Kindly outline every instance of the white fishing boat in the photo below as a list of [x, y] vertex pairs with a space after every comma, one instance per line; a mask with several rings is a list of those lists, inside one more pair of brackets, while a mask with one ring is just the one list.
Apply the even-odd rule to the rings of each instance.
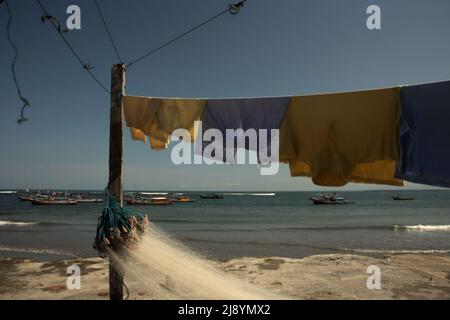
[[343, 197], [334, 193], [332, 194], [317, 194], [314, 196], [310, 198], [313, 202], [315, 204], [338, 205], [336, 204], [350, 204], [351, 202]]

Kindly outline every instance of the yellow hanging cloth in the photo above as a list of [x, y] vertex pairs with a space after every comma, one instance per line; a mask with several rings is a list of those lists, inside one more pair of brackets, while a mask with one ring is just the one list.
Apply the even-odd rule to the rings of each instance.
[[134, 140], [140, 140], [146, 142], [148, 135], [150, 142], [151, 148], [159, 150], [167, 148], [170, 141], [170, 137], [173, 131], [181, 128], [190, 130], [192, 142], [195, 140], [194, 122], [200, 119], [207, 100], [197, 99], [166, 99], [131, 96], [124, 96], [124, 114], [126, 123], [130, 130], [131, 135]]
[[289, 163], [291, 176], [310, 176], [315, 184], [323, 186], [342, 186], [350, 182], [385, 184], [399, 186], [403, 186], [403, 181], [394, 178], [396, 160], [399, 158], [398, 133], [400, 104], [398, 88], [335, 94], [316, 95], [300, 97], [293, 97], [286, 113], [280, 129], [280, 161]]

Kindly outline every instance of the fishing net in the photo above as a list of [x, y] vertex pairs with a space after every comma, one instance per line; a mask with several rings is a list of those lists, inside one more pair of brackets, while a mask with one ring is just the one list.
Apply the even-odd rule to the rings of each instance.
[[100, 214], [98, 218], [97, 230], [95, 240], [93, 247], [97, 250], [100, 257], [105, 257], [108, 248], [109, 248], [115, 251], [122, 247], [132, 248], [136, 245], [147, 228], [148, 224], [148, 216], [139, 212], [133, 212], [120, 206], [120, 205], [111, 193], [106, 188], [106, 205]]

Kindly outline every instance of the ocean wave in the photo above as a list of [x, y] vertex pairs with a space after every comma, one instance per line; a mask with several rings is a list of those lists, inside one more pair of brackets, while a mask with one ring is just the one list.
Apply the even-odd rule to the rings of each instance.
[[271, 231], [275, 230], [284, 231], [294, 231], [298, 230], [313, 231], [322, 231], [326, 230], [330, 231], [337, 230], [335, 231], [344, 230], [348, 231], [353, 230], [390, 230], [393, 228], [390, 226], [288, 226], [284, 227], [278, 227], [264, 228], [261, 230], [266, 231]]
[[356, 249], [342, 248], [338, 250], [347, 251], [361, 253], [383, 254], [389, 253], [390, 254], [443, 254], [450, 253], [450, 250], [430, 249], [416, 249], [418, 250], [410, 249], [400, 249], [396, 250], [386, 249]]
[[24, 222], [10, 221], [6, 221], [0, 220], [0, 227], [3, 226], [14, 226], [21, 227], [35, 225], [39, 223], [37, 222]]
[[415, 231], [422, 232], [443, 231], [450, 232], [450, 225], [396, 225], [395, 224], [394, 229], [398, 230]]
[[0, 251], [10, 252], [23, 253], [41, 254], [54, 255], [60, 255], [73, 257], [77, 258], [78, 256], [68, 251], [57, 250], [49, 249], [31, 248], [11, 247], [0, 245]]
[[370, 226], [371, 225], [367, 226], [306, 226], [299, 226], [279, 227], [271, 228], [265, 230], [293, 230], [312, 230], [310, 231], [319, 230], [317, 231], [324, 230], [380, 230], [401, 230], [406, 231], [429, 232], [450, 232], [450, 225], [374, 225]]

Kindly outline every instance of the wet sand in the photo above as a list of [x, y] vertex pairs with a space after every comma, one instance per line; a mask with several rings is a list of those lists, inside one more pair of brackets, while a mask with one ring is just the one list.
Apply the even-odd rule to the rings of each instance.
[[[391, 255], [380, 258], [355, 255], [334, 254], [330, 255], [319, 255], [298, 259], [276, 257], [254, 258], [240, 258], [217, 263], [217, 267], [247, 283], [251, 284], [287, 299], [450, 299], [450, 256], [444, 255], [409, 254]], [[30, 260], [10, 259], [0, 259], [0, 299], [108, 299], [108, 261], [97, 258], [76, 259], [53, 262], [38, 262]], [[127, 283], [130, 293], [129, 299], [158, 299], [158, 292], [163, 296], [164, 291], [171, 291], [176, 298], [176, 288], [170, 282], [163, 281], [156, 290], [153, 287], [150, 294], [137, 283]], [[68, 265], [77, 264], [81, 270], [81, 289], [68, 290], [66, 285]], [[381, 289], [368, 290], [366, 283], [368, 276], [367, 267], [371, 265], [379, 266], [381, 273]]]

